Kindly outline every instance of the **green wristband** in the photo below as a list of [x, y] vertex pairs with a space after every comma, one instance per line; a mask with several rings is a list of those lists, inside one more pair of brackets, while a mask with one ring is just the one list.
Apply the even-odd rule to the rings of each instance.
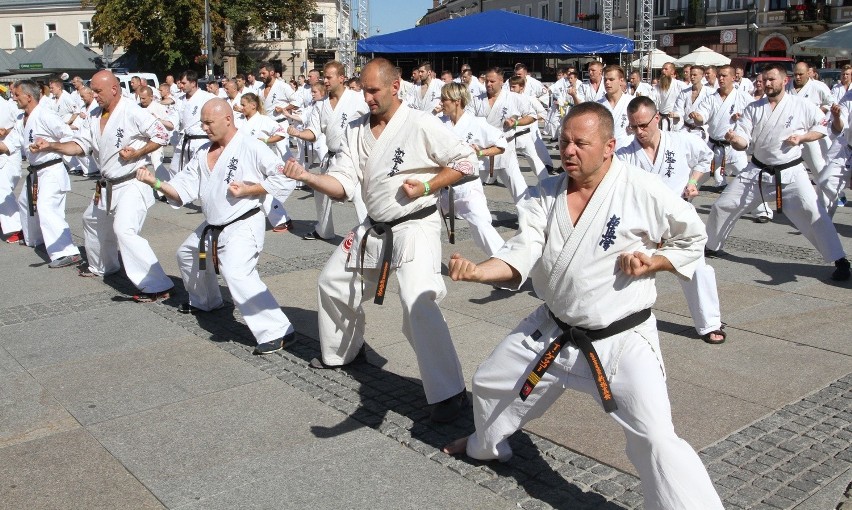
[[424, 182], [424, 191], [423, 196], [429, 195], [430, 191], [430, 187], [429, 182]]
[[153, 189], [158, 190], [160, 190], [162, 185], [162, 183], [160, 179], [156, 179], [156, 181], [153, 187]]
[[478, 150], [477, 153], [477, 155], [480, 159], [483, 155], [483, 150]]
[[514, 119], [514, 128], [517, 128], [519, 124], [519, 123], [518, 119]]
[[698, 181], [694, 179], [689, 179], [688, 182], [688, 184], [691, 184], [697, 187], [698, 187]]

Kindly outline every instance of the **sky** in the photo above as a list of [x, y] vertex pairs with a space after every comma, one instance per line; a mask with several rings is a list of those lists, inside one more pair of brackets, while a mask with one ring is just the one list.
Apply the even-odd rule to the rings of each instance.
[[[414, 27], [418, 19], [422, 17], [433, 4], [433, 0], [369, 0], [370, 20], [370, 36], [377, 35], [377, 28], [380, 34], [386, 34]], [[356, 9], [353, 8], [353, 17]]]

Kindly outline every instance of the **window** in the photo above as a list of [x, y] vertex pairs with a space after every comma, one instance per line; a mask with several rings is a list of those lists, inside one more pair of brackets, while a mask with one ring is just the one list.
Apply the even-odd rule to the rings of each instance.
[[725, 10], [739, 10], [743, 9], [742, 0], [726, 0], [721, 4], [725, 6]]
[[512, 7], [511, 10], [512, 13], [516, 14], [520, 14], [520, 11], [518, 7]]
[[83, 45], [87, 46], [91, 46], [91, 22], [80, 22], [80, 41]]
[[563, 22], [564, 17], [563, 16], [563, 3], [564, 2], [561, 1], [557, 2], [557, 17], [556, 21], [561, 22]]
[[57, 31], [56, 24], [54, 23], [48, 23], [45, 25], [46, 31], [46, 37], [47, 39], [51, 38], [55, 36]]
[[282, 32], [276, 23], [270, 23], [268, 31], [266, 35], [266, 40], [282, 40]]
[[527, 6], [527, 16], [532, 17], [533, 15], [532, 10], [532, 6]]
[[324, 19], [324, 15], [318, 14], [313, 16], [312, 20], [310, 23], [309, 30], [312, 38], [322, 38], [326, 36], [325, 29]]
[[549, 20], [549, 5], [546, 3], [542, 4], [540, 4], [540, 19], [545, 20]]
[[575, 0], [574, 3], [574, 19], [575, 21], [579, 20], [579, 19], [578, 15], [582, 13], [582, 9], [581, 0]]
[[783, 10], [787, 8], [789, 4], [788, 0], [770, 0], [768, 4], [768, 10], [772, 11], [773, 10]]
[[621, 17], [621, 1], [619, 0], [613, 0], [613, 18], [617, 18]]
[[13, 47], [18, 48], [24, 48], [24, 42], [23, 25], [12, 25], [13, 39]]
[[666, 3], [663, 1], [654, 2], [654, 17], [666, 16], [667, 11], [666, 8]]

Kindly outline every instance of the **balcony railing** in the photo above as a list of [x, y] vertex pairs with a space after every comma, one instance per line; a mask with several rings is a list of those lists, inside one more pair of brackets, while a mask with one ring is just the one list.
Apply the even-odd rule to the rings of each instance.
[[309, 51], [310, 50], [336, 50], [338, 47], [338, 38], [330, 38], [316, 37], [314, 38], [309, 38], [307, 41]]
[[786, 9], [785, 14], [785, 23], [791, 24], [806, 23], [827, 23], [831, 21], [830, 12], [830, 7], [825, 5], [817, 4], [803, 5], [792, 6]]
[[692, 6], [682, 9], [672, 9], [669, 11], [670, 23], [670, 27], [683, 27], [706, 26], [706, 9], [704, 5], [700, 5], [698, 6]]

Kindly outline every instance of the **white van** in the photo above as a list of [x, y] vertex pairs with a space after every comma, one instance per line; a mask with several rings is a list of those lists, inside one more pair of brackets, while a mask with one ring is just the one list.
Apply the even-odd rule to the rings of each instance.
[[156, 75], [152, 73], [144, 73], [141, 72], [137, 73], [115, 73], [116, 78], [119, 80], [124, 95], [127, 96], [134, 94], [130, 87], [130, 82], [133, 77], [137, 76], [145, 80], [155, 93], [155, 97], [159, 95], [158, 91], [159, 81]]

